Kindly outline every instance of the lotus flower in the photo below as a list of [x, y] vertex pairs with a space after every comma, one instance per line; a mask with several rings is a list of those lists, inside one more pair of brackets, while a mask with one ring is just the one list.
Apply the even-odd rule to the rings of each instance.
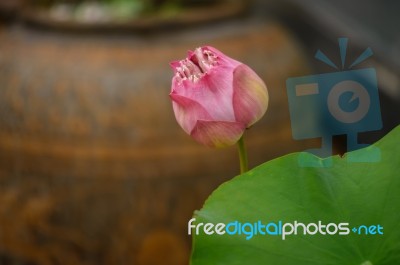
[[266, 86], [258, 75], [246, 65], [227, 56], [215, 48], [208, 46], [204, 46], [188, 52], [188, 58], [170, 63], [174, 71], [170, 96], [173, 103], [173, 108], [177, 121], [186, 133], [200, 143], [212, 147], [222, 147], [235, 144], [241, 137], [246, 129], [258, 121], [267, 110], [269, 98]]

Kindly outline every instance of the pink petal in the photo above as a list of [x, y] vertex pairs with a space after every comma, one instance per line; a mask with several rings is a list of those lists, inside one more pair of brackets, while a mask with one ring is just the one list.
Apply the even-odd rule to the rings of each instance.
[[228, 65], [232, 67], [236, 67], [242, 63], [226, 55], [217, 49], [211, 46], [203, 46], [202, 49], [208, 50], [215, 54], [219, 59], [219, 62], [224, 65]]
[[189, 58], [195, 53], [191, 50], [188, 50], [187, 54], [187, 58]]
[[204, 119], [208, 120], [212, 118], [211, 117], [203, 106], [202, 106], [197, 102], [188, 98], [179, 95], [171, 92], [170, 96], [173, 102], [173, 108], [177, 121], [187, 134], [190, 134], [194, 127], [198, 119]]
[[205, 108], [212, 118], [212, 120], [235, 121], [235, 117], [232, 103], [233, 89], [232, 84], [233, 74], [232, 76], [233, 69], [229, 67], [219, 66], [212, 69], [199, 80], [196, 83], [189, 80], [184, 80], [180, 81], [176, 78], [173, 78], [172, 87], [173, 92], [197, 102]]
[[236, 120], [244, 124], [249, 127], [259, 120], [265, 113], [267, 109], [269, 100], [268, 92], [266, 86], [259, 76], [251, 69], [246, 65], [242, 64], [234, 70], [233, 77], [233, 106]]
[[180, 61], [172, 61], [174, 62], [170, 62], [170, 65], [174, 71], [175, 72], [176, 72], [176, 68], [179, 67], [180, 67]]
[[236, 143], [240, 138], [244, 132], [245, 128], [244, 124], [237, 122], [216, 121], [198, 120], [196, 124], [191, 133], [191, 135], [195, 140], [204, 145], [211, 147], [223, 147], [232, 145]]

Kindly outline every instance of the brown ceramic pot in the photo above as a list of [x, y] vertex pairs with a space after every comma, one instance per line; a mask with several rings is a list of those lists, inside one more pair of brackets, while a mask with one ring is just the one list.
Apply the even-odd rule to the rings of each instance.
[[276, 23], [243, 18], [194, 28], [166, 30], [144, 35], [75, 35], [13, 27], [2, 28], [0, 32], [0, 187], [0, 263], [5, 264], [169, 264], [178, 265], [187, 263], [190, 244], [186, 226], [194, 210], [200, 208], [205, 199], [217, 185], [239, 173], [236, 148], [210, 149], [199, 145], [187, 136], [175, 121], [168, 95], [172, 73], [168, 62], [185, 57], [187, 50], [205, 44], [213, 45], [228, 55], [250, 65], [267, 83], [270, 95], [270, 107], [265, 117], [247, 133], [250, 161], [250, 166], [254, 166], [279, 155], [305, 148], [305, 143], [292, 142], [285, 90], [285, 79], [290, 76], [305, 74], [307, 70], [299, 48], [288, 32]]

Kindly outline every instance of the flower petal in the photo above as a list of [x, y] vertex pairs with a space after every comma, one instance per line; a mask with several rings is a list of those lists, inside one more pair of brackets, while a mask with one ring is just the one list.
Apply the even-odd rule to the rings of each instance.
[[201, 79], [196, 82], [192, 82], [191, 80], [183, 80], [179, 81], [175, 76], [172, 81], [172, 92], [197, 102], [204, 107], [211, 116], [212, 120], [235, 121], [235, 116], [232, 104], [233, 86], [232, 88], [233, 68], [220, 66], [214, 68], [208, 73], [201, 77]]
[[187, 54], [187, 58], [191, 58], [193, 56], [194, 52], [192, 50], [188, 50]]
[[220, 64], [232, 66], [230, 67], [236, 67], [241, 64], [240, 62], [226, 55], [217, 49], [213, 47], [209, 46], [203, 46], [202, 49], [204, 50], [208, 50], [215, 54], [218, 58], [218, 62], [219, 60]]
[[173, 72], [176, 73], [176, 68], [179, 67], [180, 67], [180, 61], [174, 61], [170, 62], [170, 64], [171, 68], [175, 71]]
[[245, 124], [238, 122], [214, 121], [202, 120], [198, 120], [196, 124], [191, 133], [191, 135], [195, 140], [204, 145], [211, 147], [223, 147], [232, 145], [236, 143], [240, 138], [244, 132], [245, 128]]
[[214, 120], [235, 121], [234, 108], [233, 110], [232, 101], [233, 92], [232, 81], [233, 77], [232, 73], [233, 69], [229, 67], [222, 66], [218, 66], [210, 70], [198, 83], [201, 86], [203, 86], [203, 97], [197, 97], [199, 102], [207, 109]]
[[245, 124], [247, 128], [249, 127], [259, 120], [265, 113], [268, 106], [269, 98], [267, 88], [265, 84], [257, 74], [246, 65], [242, 64], [236, 68], [233, 73], [233, 106], [236, 120]]
[[196, 124], [197, 120], [202, 119], [210, 120], [211, 118], [206, 109], [197, 102], [193, 100], [177, 94], [171, 93], [170, 96], [173, 102], [173, 108], [175, 115], [177, 121], [187, 134], [191, 135], [190, 134]]

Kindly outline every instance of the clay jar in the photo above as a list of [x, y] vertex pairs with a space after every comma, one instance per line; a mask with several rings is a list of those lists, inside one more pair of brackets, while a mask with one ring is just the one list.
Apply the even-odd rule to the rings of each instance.
[[2, 260], [35, 264], [51, 264], [55, 260], [61, 264], [187, 264], [190, 247], [190, 238], [187, 234], [187, 222], [195, 209], [199, 209], [208, 195], [222, 182], [235, 176], [239, 169], [236, 148], [210, 149], [199, 145], [183, 132], [175, 120], [169, 96], [172, 74], [168, 62], [186, 57], [187, 50], [206, 44], [214, 46], [228, 55], [249, 65], [265, 80], [270, 92], [270, 107], [265, 117], [246, 133], [251, 167], [291, 151], [304, 149], [304, 143], [292, 142], [284, 83], [287, 77], [304, 74], [306, 70], [300, 49], [287, 31], [277, 23], [245, 17], [235, 19], [181, 29], [177, 27], [138, 34], [129, 31], [123, 34], [87, 34], [11, 26], [0, 29], [0, 190], [0, 203], [5, 210], [0, 213], [0, 251]]

